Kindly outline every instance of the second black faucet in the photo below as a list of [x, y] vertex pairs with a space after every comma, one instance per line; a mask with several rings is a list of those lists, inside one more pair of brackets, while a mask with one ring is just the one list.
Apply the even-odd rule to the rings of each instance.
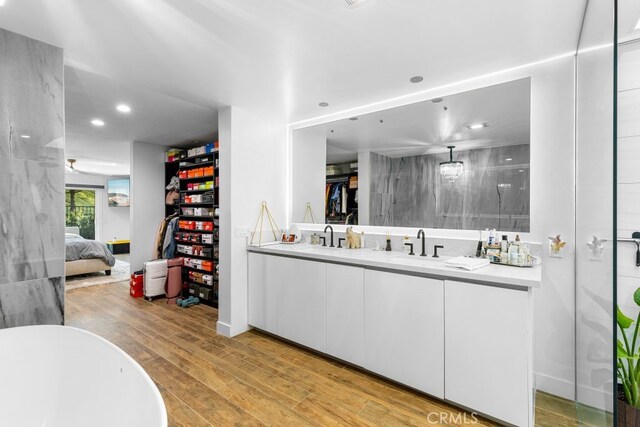
[[[328, 229], [331, 231], [330, 238], [330, 247], [335, 247], [334, 242], [334, 234], [333, 229], [331, 225], [327, 225], [324, 230], [325, 235], [326, 234]], [[323, 246], [326, 246], [326, 242], [325, 245]]]

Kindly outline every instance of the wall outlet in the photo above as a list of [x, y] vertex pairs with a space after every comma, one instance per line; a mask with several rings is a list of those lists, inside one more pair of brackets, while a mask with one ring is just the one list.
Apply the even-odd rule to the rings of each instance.
[[249, 228], [246, 226], [237, 226], [235, 229], [235, 236], [239, 238], [242, 237], [249, 237], [250, 235]]

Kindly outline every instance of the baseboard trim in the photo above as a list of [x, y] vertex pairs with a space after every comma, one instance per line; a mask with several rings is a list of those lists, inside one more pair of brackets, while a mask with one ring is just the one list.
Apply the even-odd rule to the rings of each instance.
[[231, 326], [223, 322], [219, 321], [218, 321], [216, 327], [217, 325], [216, 329], [217, 333], [226, 337], [231, 337]]
[[228, 324], [218, 320], [216, 327], [217, 333], [226, 337], [231, 338], [235, 336], [239, 335], [251, 329], [249, 325], [245, 325], [239, 329], [234, 330], [232, 326]]
[[575, 399], [575, 387], [573, 383], [568, 381], [537, 373], [535, 375], [535, 382], [537, 390], [569, 400], [574, 401]]

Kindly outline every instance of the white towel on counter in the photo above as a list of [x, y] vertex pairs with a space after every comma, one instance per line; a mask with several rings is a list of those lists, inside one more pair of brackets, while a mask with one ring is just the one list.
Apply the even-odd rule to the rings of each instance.
[[445, 266], [464, 269], [470, 271], [479, 269], [490, 265], [489, 259], [475, 258], [461, 256], [454, 258], [450, 259], [444, 262]]

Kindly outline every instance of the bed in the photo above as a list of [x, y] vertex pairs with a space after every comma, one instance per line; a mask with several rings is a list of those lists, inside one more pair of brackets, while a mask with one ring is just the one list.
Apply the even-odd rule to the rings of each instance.
[[115, 259], [104, 243], [93, 240], [89, 240], [85, 239], [80, 236], [78, 227], [67, 227], [65, 237], [66, 254], [65, 255], [65, 277], [99, 272], [104, 271], [106, 275], [111, 275], [111, 269], [115, 264]]

